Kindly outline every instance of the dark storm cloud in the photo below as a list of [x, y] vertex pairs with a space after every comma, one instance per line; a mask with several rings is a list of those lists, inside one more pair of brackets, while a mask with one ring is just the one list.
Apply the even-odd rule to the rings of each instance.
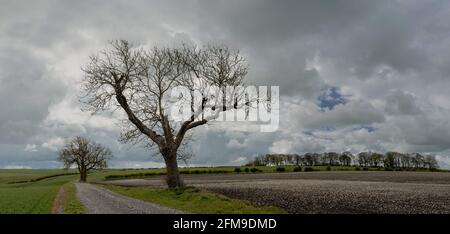
[[13, 46], [7, 48], [1, 47], [2, 52], [0, 55], [0, 108], [0, 129], [1, 133], [0, 138], [1, 143], [26, 143], [27, 139], [35, 134], [40, 123], [45, 119], [48, 114], [48, 108], [51, 104], [55, 104], [63, 95], [65, 88], [61, 82], [49, 76], [49, 72], [38, 56], [27, 51]]
[[416, 97], [411, 94], [396, 90], [389, 94], [389, 95], [386, 99], [386, 113], [396, 115], [396, 114], [401, 115], [414, 115], [422, 113], [422, 112], [417, 102]]
[[[280, 131], [270, 134], [255, 133], [241, 134], [224, 128], [199, 130], [194, 164], [238, 164], [248, 156], [271, 151], [302, 152], [306, 150], [343, 150], [348, 149], [409, 150], [442, 153], [441, 160], [446, 160], [450, 147], [448, 140], [450, 108], [449, 79], [450, 48], [449, 3], [445, 1], [362, 0], [308, 1], [237, 1], [124, 1], [43, 1], [3, 1], [0, 10], [0, 152], [0, 167], [21, 164], [54, 166], [55, 150], [64, 138], [76, 135], [90, 136], [112, 148], [117, 156], [116, 166], [150, 165], [141, 163], [151, 160], [151, 155], [144, 149], [126, 147], [117, 143], [118, 128], [110, 117], [93, 117], [79, 111], [76, 85], [82, 75], [79, 68], [87, 62], [87, 56], [103, 47], [108, 40], [122, 38], [141, 44], [159, 44], [170, 45], [181, 41], [197, 43], [224, 43], [241, 50], [248, 59], [250, 67], [247, 84], [279, 85], [283, 101]], [[326, 87], [334, 87], [346, 101], [329, 100], [333, 107], [323, 111], [318, 100]]]
[[236, 45], [240, 48], [244, 48], [249, 55], [251, 63], [256, 66], [250, 80], [259, 84], [280, 85], [281, 93], [287, 95], [299, 95], [305, 98], [311, 98], [319, 92], [323, 82], [314, 69], [307, 69], [307, 60], [312, 59], [326, 44], [335, 45], [336, 35], [343, 35], [364, 17], [379, 7], [372, 1], [286, 1], [281, 4], [275, 1], [233, 2], [231, 4], [227, 1], [211, 1], [199, 10], [201, 17], [209, 19], [199, 23], [202, 29], [215, 29], [211, 33], [217, 33], [218, 37], [211, 35], [206, 36], [207, 39], [214, 38]]

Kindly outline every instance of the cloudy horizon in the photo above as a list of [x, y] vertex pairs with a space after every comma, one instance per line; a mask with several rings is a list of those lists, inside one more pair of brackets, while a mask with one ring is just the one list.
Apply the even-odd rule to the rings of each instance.
[[119, 120], [121, 113], [94, 115], [80, 110], [79, 95], [80, 84], [83, 74], [80, 68], [89, 62], [89, 56], [106, 47], [109, 40], [126, 39], [137, 45], [157, 45], [172, 46], [183, 42], [200, 45], [219, 43], [238, 49], [247, 59], [250, 69], [246, 79], [247, 84], [280, 86], [280, 126], [276, 133], [263, 133], [244, 126], [231, 127], [226, 124], [214, 124], [196, 129], [191, 165], [241, 165], [262, 153], [299, 153], [333, 151], [380, 151], [420, 152], [435, 154], [442, 168], [450, 168], [450, 27], [450, 1], [391, 0], [368, 1], [224, 1], [119, 1], [54, 1], [50, 0], [28, 1], [2, 0], [0, 17], [0, 168], [52, 168], [62, 166], [56, 160], [58, 150], [67, 138], [79, 135], [86, 136], [111, 148], [114, 154], [113, 167], [158, 167], [163, 165], [162, 161], [146, 148], [121, 144], [118, 140], [120, 129]]

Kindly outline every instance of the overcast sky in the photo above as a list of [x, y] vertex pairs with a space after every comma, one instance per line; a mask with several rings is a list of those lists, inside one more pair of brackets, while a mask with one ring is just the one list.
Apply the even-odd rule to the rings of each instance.
[[181, 42], [195, 43], [201, 45], [207, 43], [223, 43], [238, 49], [247, 57], [250, 68], [246, 83], [260, 85], [279, 85], [281, 94], [280, 129], [274, 133], [243, 131], [213, 124], [196, 130], [196, 143], [193, 150], [196, 155], [191, 163], [199, 165], [236, 165], [244, 163], [260, 152], [295, 153], [349, 150], [355, 152], [368, 150], [436, 153], [441, 167], [450, 168], [450, 19], [450, 1], [415, 0], [277, 1], [265, 0], [181, 1], [39, 1], [1, 0], [0, 21], [0, 168], [32, 167], [36, 168], [61, 166], [56, 160], [58, 149], [67, 137], [83, 135], [105, 144], [115, 152], [114, 167], [148, 167], [162, 165], [160, 161], [145, 149], [121, 144], [117, 141], [120, 128], [115, 118], [107, 115], [95, 116], [80, 111], [78, 100], [79, 83], [83, 75], [80, 68], [88, 62], [88, 56], [105, 47], [110, 39], [124, 39], [144, 45], [171, 45]]

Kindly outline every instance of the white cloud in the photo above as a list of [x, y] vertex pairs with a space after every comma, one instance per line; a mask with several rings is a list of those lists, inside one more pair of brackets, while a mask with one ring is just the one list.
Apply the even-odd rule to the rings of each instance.
[[280, 141], [275, 141], [269, 149], [270, 152], [273, 153], [282, 153], [286, 154], [289, 153], [293, 153], [293, 142], [286, 140], [278, 140]]
[[230, 140], [226, 146], [230, 148], [233, 148], [238, 149], [247, 147], [248, 146], [244, 143], [246, 142], [240, 142], [236, 139], [230, 139]]
[[56, 138], [52, 138], [42, 144], [42, 147], [49, 149], [53, 151], [57, 151], [65, 144], [65, 140], [63, 138], [57, 137]]
[[24, 150], [27, 152], [37, 152], [38, 150], [36, 145], [34, 144], [27, 144]]
[[31, 169], [33, 168], [28, 166], [12, 165], [7, 165], [1, 168], [4, 169]]

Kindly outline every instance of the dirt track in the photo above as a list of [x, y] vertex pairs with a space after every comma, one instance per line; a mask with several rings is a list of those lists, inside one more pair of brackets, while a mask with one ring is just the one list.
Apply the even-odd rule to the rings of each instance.
[[[291, 213], [408, 213], [450, 213], [450, 173], [398, 172], [316, 172], [306, 173], [257, 174], [196, 175], [185, 176], [185, 180], [187, 184], [234, 198], [244, 199], [259, 205], [272, 205], [280, 207]], [[107, 183], [130, 186], [163, 186], [162, 177], [144, 180], [133, 180], [111, 181]]]
[[127, 197], [121, 195], [105, 189], [86, 183], [76, 183], [77, 192], [77, 196], [86, 208], [88, 214], [171, 214], [182, 213], [180, 211], [155, 204], [150, 203]]

